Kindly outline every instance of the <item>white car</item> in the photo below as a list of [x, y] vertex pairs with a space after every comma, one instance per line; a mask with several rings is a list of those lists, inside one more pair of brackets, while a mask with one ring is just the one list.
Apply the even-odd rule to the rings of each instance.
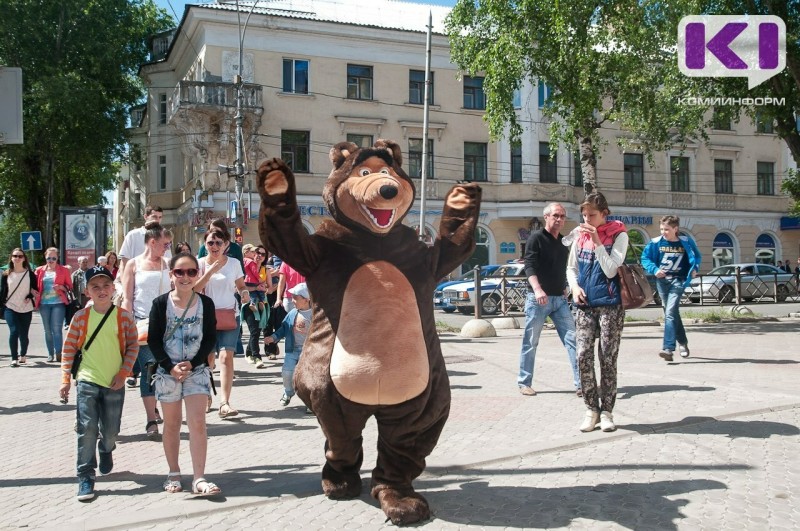
[[[502, 295], [501, 290], [501, 280], [505, 274], [507, 281], [506, 303], [512, 309], [524, 310], [525, 297], [527, 290], [527, 281], [524, 275], [524, 263], [510, 263], [499, 266], [493, 273], [482, 280], [481, 285], [482, 315], [495, 315], [501, 308]], [[470, 314], [474, 312], [475, 298], [475, 282], [471, 280], [448, 286], [443, 290], [443, 297], [460, 312], [464, 314]]]

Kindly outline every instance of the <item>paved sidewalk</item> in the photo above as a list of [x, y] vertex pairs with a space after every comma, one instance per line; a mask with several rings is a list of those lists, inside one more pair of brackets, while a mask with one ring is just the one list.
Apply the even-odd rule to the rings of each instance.
[[[800, 464], [796, 451], [800, 439], [799, 320], [691, 326], [688, 331], [693, 357], [668, 364], [657, 357], [662, 330], [657, 327], [626, 327], [619, 362], [619, 393], [614, 413], [619, 429], [614, 433], [582, 433], [577, 430], [585, 409], [572, 390], [567, 357], [554, 331], [546, 331], [540, 343], [534, 380], [535, 397], [520, 396], [515, 383], [521, 330], [499, 331], [499, 338], [469, 339], [443, 333], [442, 341], [453, 393], [451, 416], [424, 473], [415, 484], [431, 503], [435, 517], [422, 526], [433, 529], [500, 527], [594, 529], [796, 529], [800, 524]], [[226, 497], [216, 501], [160, 491], [167, 469], [160, 443], [150, 442], [144, 436], [145, 418], [137, 390], [127, 390], [121, 438], [112, 475], [97, 478], [98, 498], [87, 504], [76, 502], [74, 414], [74, 393], [68, 406], [58, 404], [59, 369], [43, 361], [41, 325], [36, 317], [28, 367], [10, 368], [7, 352], [7, 327], [0, 328], [0, 410], [4, 428], [0, 436], [5, 458], [0, 463], [0, 529], [212, 528], [217, 529], [378, 529], [390, 526], [365, 486], [361, 499], [333, 502], [320, 494], [323, 438], [316, 422], [299, 401], [281, 408], [280, 360], [259, 371], [238, 357], [232, 402], [242, 413], [236, 420], [219, 420], [215, 408], [209, 416], [209, 453], [206, 476], [221, 486]], [[362, 473], [366, 486], [375, 458], [376, 427], [370, 422], [365, 433], [365, 458]], [[184, 433], [181, 449], [185, 488], [189, 488], [188, 436]]]

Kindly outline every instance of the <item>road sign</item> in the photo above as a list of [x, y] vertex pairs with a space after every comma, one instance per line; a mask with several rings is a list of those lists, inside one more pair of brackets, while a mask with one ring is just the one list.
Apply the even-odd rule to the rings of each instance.
[[20, 237], [22, 250], [25, 251], [42, 250], [42, 239], [40, 231], [32, 231], [28, 232], [21, 232]]

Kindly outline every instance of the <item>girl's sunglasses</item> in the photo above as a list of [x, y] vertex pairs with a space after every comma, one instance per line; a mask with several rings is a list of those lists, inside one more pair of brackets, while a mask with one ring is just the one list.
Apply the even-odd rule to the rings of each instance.
[[172, 273], [177, 277], [182, 277], [186, 275], [191, 278], [196, 278], [199, 272], [198, 268], [180, 269], [172, 269]]
[[58, 258], [54, 257], [48, 257], [47, 256], [46, 261], [51, 262], [51, 261], [54, 262], [58, 260]]

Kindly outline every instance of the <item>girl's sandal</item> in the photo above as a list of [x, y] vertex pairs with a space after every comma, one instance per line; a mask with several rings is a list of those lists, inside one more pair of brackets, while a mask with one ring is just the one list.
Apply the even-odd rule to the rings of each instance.
[[222, 494], [221, 488], [201, 477], [194, 480], [192, 484], [192, 494], [198, 497], [208, 497], [220, 495]]
[[207, 402], [206, 413], [210, 413], [212, 407], [213, 401], [211, 396], [209, 395], [207, 399]]
[[171, 493], [178, 493], [183, 491], [181, 483], [181, 472], [169, 472], [167, 478], [163, 484], [163, 488], [166, 492]]
[[27, 357], [25, 356], [20, 356], [19, 359], [19, 364], [23, 365], [27, 364]]
[[225, 418], [235, 416], [239, 414], [238, 410], [233, 409], [227, 402], [221, 402], [219, 408], [218, 413], [220, 418]]
[[156, 420], [149, 420], [146, 425], [146, 435], [149, 440], [157, 441], [159, 437], [158, 424]]

